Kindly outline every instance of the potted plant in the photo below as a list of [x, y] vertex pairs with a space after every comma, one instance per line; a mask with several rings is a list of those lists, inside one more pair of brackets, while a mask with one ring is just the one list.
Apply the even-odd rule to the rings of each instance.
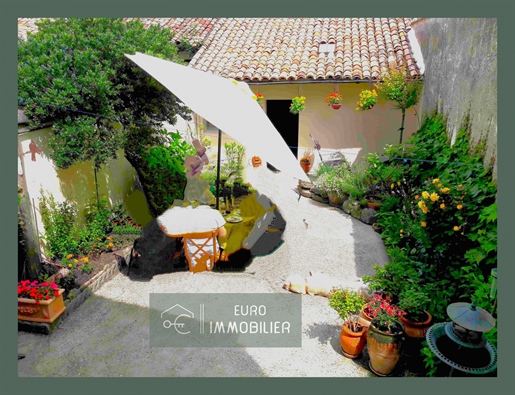
[[314, 181], [313, 186], [311, 190], [311, 197], [316, 201], [323, 203], [328, 203], [327, 179], [330, 173], [323, 173]]
[[265, 98], [264, 97], [261, 93], [257, 92], [259, 93], [255, 93], [257, 94], [253, 96], [253, 99], [256, 100], [259, 105], [261, 105], [263, 102]]
[[358, 315], [366, 301], [365, 297], [357, 291], [345, 289], [336, 289], [331, 292], [329, 296], [329, 306], [333, 308], [344, 322], [341, 329], [340, 336], [340, 341], [342, 353], [345, 357], [353, 359], [359, 356], [363, 349], [366, 341], [365, 335], [366, 328], [358, 323]]
[[307, 148], [304, 152], [303, 156], [301, 157], [300, 162], [301, 166], [305, 172], [306, 173], [307, 173], [311, 170], [314, 160], [314, 155], [313, 150]]
[[373, 108], [374, 106], [377, 102], [377, 93], [375, 89], [371, 90], [364, 90], [360, 93], [359, 97], [359, 101], [357, 102], [358, 108], [357, 106], [356, 111], [365, 111]]
[[335, 91], [335, 92], [328, 95], [324, 102], [331, 106], [334, 109], [339, 109], [341, 106], [342, 98], [341, 93], [340, 95], [338, 91]]
[[303, 96], [297, 96], [292, 99], [292, 101], [290, 107], [290, 112], [295, 115], [304, 110], [305, 108], [305, 102], [306, 98]]
[[66, 309], [64, 304], [63, 295], [64, 289], [59, 289], [57, 285], [53, 282], [49, 283], [44, 281], [42, 282], [36, 281], [24, 280], [18, 283], [18, 320], [46, 323], [51, 323], [61, 315]]
[[258, 156], [253, 156], [252, 159], [252, 164], [254, 168], [256, 168], [262, 165], [262, 161], [260, 157]]
[[430, 301], [428, 296], [425, 292], [409, 289], [402, 292], [399, 296], [399, 308], [405, 312], [405, 315], [401, 316], [400, 318], [405, 330], [407, 336], [414, 338], [425, 338], [426, 333], [431, 324], [432, 316], [426, 309]]
[[400, 321], [400, 317], [405, 313], [392, 303], [388, 296], [375, 294], [373, 299], [369, 304], [369, 308], [371, 312], [372, 319], [367, 331], [367, 346], [370, 358], [370, 368], [376, 375], [383, 376], [387, 376], [395, 367], [401, 355], [401, 349], [404, 332], [404, 328]]

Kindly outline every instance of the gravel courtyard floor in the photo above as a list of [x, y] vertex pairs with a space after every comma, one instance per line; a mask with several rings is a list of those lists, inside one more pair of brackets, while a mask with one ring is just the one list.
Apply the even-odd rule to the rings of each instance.
[[119, 274], [105, 284], [76, 311], [60, 324], [59, 328], [50, 336], [19, 332], [19, 352], [27, 355], [19, 363], [19, 376], [100, 377], [362, 377], [374, 376], [364, 365], [363, 358], [354, 361], [342, 357], [339, 344], [341, 321], [335, 312], [329, 308], [327, 299], [319, 296], [302, 295], [302, 348], [153, 348], [149, 346], [148, 310], [150, 293], [283, 293], [282, 282], [291, 274], [309, 275], [310, 271], [321, 272], [348, 284], [356, 284], [360, 276], [373, 274], [373, 263], [385, 264], [388, 260], [381, 238], [371, 227], [349, 216], [342, 211], [306, 198], [299, 198], [295, 191], [298, 182], [280, 173], [274, 173], [263, 166], [257, 169], [249, 168], [247, 172], [249, 181], [256, 189], [270, 198], [277, 206], [286, 223], [283, 244], [271, 254], [254, 258], [244, 272], [200, 273], [178, 272], [155, 275], [150, 281]]

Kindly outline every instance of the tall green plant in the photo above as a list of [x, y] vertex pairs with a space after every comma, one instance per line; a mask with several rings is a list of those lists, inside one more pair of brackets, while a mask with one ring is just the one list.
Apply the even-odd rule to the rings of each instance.
[[422, 89], [422, 82], [417, 79], [411, 79], [408, 74], [407, 70], [404, 68], [391, 68], [387, 74], [383, 77], [383, 81], [377, 84], [377, 90], [382, 98], [393, 103], [393, 106], [401, 111], [402, 115], [401, 127], [399, 128], [400, 134], [400, 139], [399, 143], [402, 143], [405, 117], [406, 110], [414, 106], [418, 103]]

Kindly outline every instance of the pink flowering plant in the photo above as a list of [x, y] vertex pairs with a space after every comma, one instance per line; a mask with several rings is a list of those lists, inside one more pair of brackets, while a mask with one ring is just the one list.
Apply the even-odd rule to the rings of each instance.
[[59, 296], [59, 290], [57, 284], [53, 282], [49, 283], [45, 282], [40, 282], [36, 280], [32, 281], [28, 280], [24, 280], [18, 283], [18, 298], [24, 298], [36, 300], [36, 304], [37, 303], [42, 300], [49, 300], [55, 297]]
[[373, 318], [371, 323], [378, 329], [383, 332], [396, 333], [403, 330], [399, 321], [400, 317], [406, 313], [391, 303], [391, 298], [388, 296], [376, 294], [368, 306], [367, 313]]

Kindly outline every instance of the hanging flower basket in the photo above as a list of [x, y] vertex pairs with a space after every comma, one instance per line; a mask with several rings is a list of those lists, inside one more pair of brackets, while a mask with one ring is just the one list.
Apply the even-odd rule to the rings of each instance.
[[290, 112], [295, 115], [298, 114], [305, 109], [305, 102], [306, 98], [303, 96], [297, 96], [292, 99], [292, 102], [290, 106]]
[[253, 99], [256, 100], [259, 105], [261, 105], [265, 99], [263, 95], [262, 94], [258, 92], [259, 93], [255, 93], [257, 94], [253, 96]]
[[323, 101], [326, 103], [334, 109], [338, 109], [341, 107], [341, 103], [343, 99], [341, 95], [338, 91], [334, 91], [336, 92], [329, 94], [325, 100]]
[[377, 102], [377, 96], [378, 96], [376, 91], [375, 89], [371, 91], [369, 90], [364, 90], [360, 93], [359, 97], [359, 101], [357, 102], [358, 108], [357, 106], [356, 111], [365, 111], [373, 108], [374, 106]]

